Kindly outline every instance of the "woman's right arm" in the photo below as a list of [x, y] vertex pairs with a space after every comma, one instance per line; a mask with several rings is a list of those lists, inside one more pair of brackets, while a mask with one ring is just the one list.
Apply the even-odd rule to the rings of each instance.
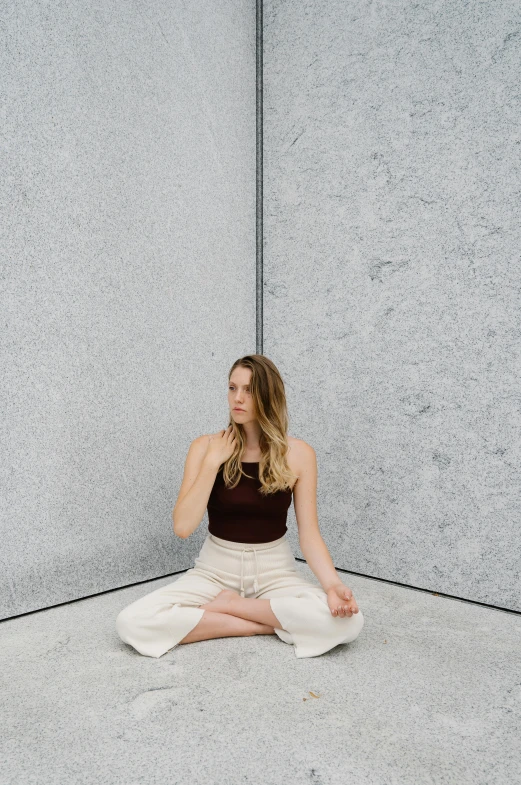
[[216, 461], [220, 459], [213, 454], [207, 454], [209, 435], [202, 435], [193, 440], [189, 448], [185, 463], [184, 474], [177, 501], [172, 514], [174, 534], [182, 538], [188, 538], [200, 524], [204, 516], [210, 494], [220, 466]]

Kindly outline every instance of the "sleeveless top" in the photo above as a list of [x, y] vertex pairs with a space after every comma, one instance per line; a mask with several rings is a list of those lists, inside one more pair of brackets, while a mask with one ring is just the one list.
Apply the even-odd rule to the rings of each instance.
[[292, 490], [288, 489], [263, 496], [258, 492], [261, 485], [259, 478], [259, 462], [242, 462], [244, 469], [253, 479], [241, 475], [237, 487], [225, 488], [222, 468], [220, 468], [210, 494], [207, 507], [209, 524], [208, 529], [209, 533], [226, 540], [249, 543], [261, 543], [270, 542], [283, 536], [287, 530], [287, 512], [292, 502]]

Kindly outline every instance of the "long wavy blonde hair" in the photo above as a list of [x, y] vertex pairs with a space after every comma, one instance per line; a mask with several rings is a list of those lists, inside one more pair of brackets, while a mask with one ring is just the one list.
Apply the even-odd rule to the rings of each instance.
[[[290, 469], [286, 458], [289, 448], [287, 437], [289, 422], [284, 384], [281, 375], [273, 362], [263, 355], [253, 354], [244, 356], [234, 362], [228, 374], [228, 382], [235, 367], [243, 367], [251, 370], [250, 388], [256, 417], [261, 429], [259, 444], [262, 453], [259, 465], [260, 494], [267, 495], [282, 490], [291, 489], [298, 477]], [[236, 487], [242, 474], [250, 478], [242, 469], [241, 460], [246, 445], [244, 428], [241, 424], [234, 421], [231, 416], [229, 422], [236, 440], [234, 452], [223, 464], [223, 477], [226, 488]]]

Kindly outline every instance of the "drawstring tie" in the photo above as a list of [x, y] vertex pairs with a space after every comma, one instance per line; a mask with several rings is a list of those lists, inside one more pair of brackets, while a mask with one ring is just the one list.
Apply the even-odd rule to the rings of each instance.
[[258, 571], [257, 552], [255, 548], [245, 548], [241, 550], [241, 586], [240, 593], [243, 598], [245, 596], [244, 591], [244, 553], [247, 551], [253, 551], [255, 558], [255, 572], [253, 586], [255, 594], [259, 591], [258, 578]]

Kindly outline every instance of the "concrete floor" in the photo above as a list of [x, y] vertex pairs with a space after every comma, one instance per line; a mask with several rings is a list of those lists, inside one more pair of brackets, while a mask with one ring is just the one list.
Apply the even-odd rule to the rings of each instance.
[[[119, 639], [113, 625], [118, 612], [135, 599], [174, 580], [179, 574], [0, 622], [1, 719], [0, 778], [2, 785], [101, 783], [192, 785], [351, 785], [448, 785], [516, 785], [521, 782], [521, 616], [341, 572], [354, 593], [366, 621], [359, 638], [316, 658], [296, 659], [293, 648], [275, 636], [224, 638], [177, 646], [159, 659], [144, 657]], [[299, 568], [313, 580], [309, 566], [299, 561]]]

